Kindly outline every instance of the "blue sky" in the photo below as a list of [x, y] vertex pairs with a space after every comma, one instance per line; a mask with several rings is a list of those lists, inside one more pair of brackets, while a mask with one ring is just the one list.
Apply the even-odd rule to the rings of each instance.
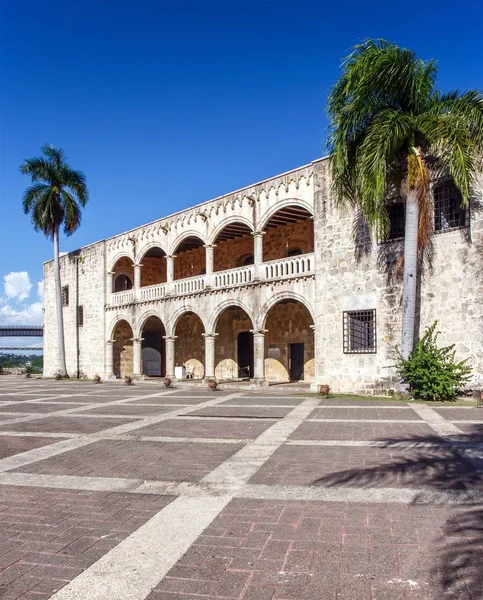
[[22, 159], [36, 155], [44, 141], [64, 148], [72, 165], [86, 173], [90, 194], [81, 229], [71, 238], [62, 240], [61, 249], [66, 252], [323, 156], [327, 123], [324, 112], [326, 96], [339, 75], [339, 64], [352, 45], [368, 37], [382, 37], [414, 49], [423, 59], [438, 58], [440, 70], [439, 85], [442, 89], [482, 87], [483, 77], [481, 50], [482, 3], [477, 1], [441, 2], [434, 1], [286, 2], [195, 2], [101, 1], [0, 1], [0, 322], [41, 322], [38, 281], [42, 278], [42, 262], [52, 257], [51, 243], [35, 232], [21, 209], [21, 195], [29, 180], [17, 171]]

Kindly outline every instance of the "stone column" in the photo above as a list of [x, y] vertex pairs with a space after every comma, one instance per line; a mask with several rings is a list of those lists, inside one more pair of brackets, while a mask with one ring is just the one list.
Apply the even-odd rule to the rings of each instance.
[[265, 335], [267, 330], [262, 329], [260, 330], [253, 330], [254, 350], [254, 372], [252, 382], [258, 385], [263, 386], [268, 385], [265, 378], [265, 366], [264, 362], [265, 358]]
[[105, 378], [108, 379], [114, 378], [113, 366], [114, 358], [113, 353], [115, 340], [106, 340], [105, 357]]
[[133, 377], [141, 377], [143, 373], [142, 362], [142, 344], [143, 338], [133, 338]]
[[206, 256], [205, 264], [206, 268], [206, 287], [212, 287], [213, 283], [214, 256], [214, 250], [216, 246], [207, 244], [208, 245], [204, 245]]
[[114, 282], [115, 272], [111, 271], [107, 271], [107, 284], [106, 282], [107, 295], [108, 301], [109, 299], [111, 294], [113, 293], [114, 289]]
[[165, 258], [167, 262], [167, 279], [166, 290], [168, 295], [172, 294], [174, 285], [173, 283], [174, 279], [174, 261], [176, 257], [175, 255], [166, 255]]
[[212, 333], [210, 334], [202, 334], [205, 339], [205, 376], [204, 380], [207, 382], [215, 378], [215, 342], [217, 333]]
[[138, 263], [134, 265], [134, 283], [133, 285], [134, 289], [134, 293], [135, 299], [140, 299], [141, 279], [141, 269], [142, 265]]
[[254, 240], [254, 257], [255, 279], [259, 280], [263, 278], [262, 266], [263, 260], [263, 237], [266, 233], [262, 231], [263, 232], [254, 232], [252, 233]]
[[311, 324], [310, 328], [314, 336], [314, 349], [315, 367], [314, 380], [311, 382], [310, 387], [311, 392], [318, 392], [321, 384], [327, 383], [327, 381], [324, 381], [324, 376], [323, 363], [316, 359], [321, 356], [321, 348], [318, 347], [321, 341], [321, 336], [316, 334], [316, 326]]
[[175, 377], [175, 342], [178, 336], [163, 336], [165, 340], [166, 358], [166, 372], [165, 376], [174, 379]]

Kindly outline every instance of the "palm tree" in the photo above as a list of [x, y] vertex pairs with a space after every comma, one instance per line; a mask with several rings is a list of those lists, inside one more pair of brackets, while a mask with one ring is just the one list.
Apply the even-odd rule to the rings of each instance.
[[64, 151], [44, 144], [41, 149], [43, 156], [25, 160], [20, 167], [20, 172], [31, 176], [32, 185], [27, 188], [23, 197], [23, 209], [26, 214], [30, 213], [33, 226], [36, 231], [41, 231], [49, 238], [53, 240], [54, 246], [54, 263], [58, 338], [60, 361], [59, 374], [67, 377], [63, 323], [59, 253], [59, 232], [61, 227], [68, 237], [77, 230], [81, 221], [81, 208], [85, 207], [88, 200], [88, 193], [84, 174], [71, 168], [66, 162]]
[[370, 229], [380, 236], [388, 236], [390, 225], [385, 203], [390, 186], [396, 185], [406, 207], [404, 253], [401, 353], [405, 359], [410, 355], [414, 344], [417, 280], [425, 246], [431, 238], [433, 227], [430, 197], [430, 181], [438, 172], [451, 176], [460, 192], [463, 206], [467, 205], [475, 179], [480, 169], [483, 149], [483, 93], [478, 91], [440, 93], [435, 88], [437, 69], [435, 62], [418, 59], [414, 52], [383, 40], [369, 40], [357, 46], [342, 66], [342, 75], [329, 96], [328, 111], [331, 123], [328, 143], [333, 180], [333, 192], [338, 205], [358, 207], [364, 215]]

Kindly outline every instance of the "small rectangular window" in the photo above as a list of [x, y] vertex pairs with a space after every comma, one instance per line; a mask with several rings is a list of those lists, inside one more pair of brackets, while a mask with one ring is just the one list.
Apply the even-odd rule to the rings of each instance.
[[386, 205], [386, 208], [389, 220], [389, 232], [386, 237], [380, 236], [378, 240], [379, 244], [386, 242], [403, 239], [405, 234], [405, 203], [399, 198], [390, 200]]
[[448, 180], [436, 184], [433, 189], [434, 199], [434, 228], [436, 233], [440, 233], [448, 231], [452, 229], [469, 227], [469, 211], [468, 207], [462, 207], [462, 198], [460, 192], [452, 180]]
[[343, 314], [343, 349], [344, 353], [376, 353], [376, 310], [365, 310], [363, 311], [345, 311]]
[[68, 306], [69, 304], [69, 286], [63, 286], [61, 291], [62, 305], [64, 307]]
[[83, 306], [78, 306], [77, 309], [77, 323], [78, 327], [82, 327], [84, 323], [84, 311]]

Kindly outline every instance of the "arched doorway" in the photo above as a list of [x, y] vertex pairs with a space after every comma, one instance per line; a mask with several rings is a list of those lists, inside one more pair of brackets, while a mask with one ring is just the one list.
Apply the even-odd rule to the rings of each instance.
[[218, 317], [215, 330], [217, 334], [215, 354], [215, 377], [220, 380], [241, 379], [253, 378], [254, 369], [253, 360], [254, 353], [253, 346], [253, 323], [247, 312], [238, 306], [229, 306]]
[[165, 375], [165, 343], [164, 336], [166, 335], [165, 328], [161, 320], [156, 316], [150, 316], [146, 321], [142, 330], [142, 373], [147, 376], [158, 377]]
[[265, 376], [268, 381], [304, 381], [309, 382], [313, 380], [315, 372], [314, 347], [313, 319], [308, 309], [302, 303], [292, 299], [287, 299], [279, 302], [272, 307], [268, 313], [265, 324], [266, 333], [265, 340]]
[[131, 327], [127, 321], [121, 319], [117, 324], [114, 330], [113, 337], [114, 341], [113, 348], [113, 372], [116, 377], [133, 376], [133, 332]]
[[314, 252], [314, 231], [312, 214], [306, 209], [300, 206], [294, 205], [290, 205], [282, 208], [272, 215], [268, 220], [264, 226], [265, 235], [263, 242], [263, 260], [268, 261], [297, 256]]
[[134, 268], [133, 261], [125, 256], [118, 259], [112, 270], [113, 274], [113, 288], [110, 292], [120, 292], [132, 289], [134, 280]]
[[203, 334], [205, 333], [205, 329], [200, 317], [193, 312], [189, 311], [181, 315], [178, 320], [175, 327], [175, 334], [176, 338], [175, 347], [175, 366], [184, 366], [186, 371], [186, 377], [190, 379], [203, 379], [205, 372], [205, 351]]

